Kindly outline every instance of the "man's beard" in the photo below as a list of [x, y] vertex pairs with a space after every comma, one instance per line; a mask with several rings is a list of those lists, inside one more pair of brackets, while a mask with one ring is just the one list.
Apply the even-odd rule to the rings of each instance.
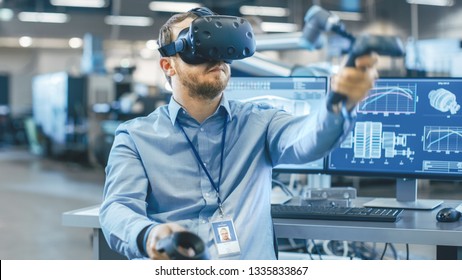
[[204, 81], [200, 81], [200, 75], [194, 74], [186, 73], [177, 69], [177, 73], [181, 78], [181, 82], [185, 87], [189, 89], [189, 95], [194, 98], [202, 99], [207, 100], [211, 100], [218, 96], [226, 87], [227, 83], [229, 79], [229, 75], [224, 82], [220, 77], [216, 79], [212, 82]]

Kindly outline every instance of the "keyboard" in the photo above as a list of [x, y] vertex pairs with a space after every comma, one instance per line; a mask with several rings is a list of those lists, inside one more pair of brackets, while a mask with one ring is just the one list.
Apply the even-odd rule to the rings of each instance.
[[273, 218], [304, 219], [333, 220], [358, 221], [383, 222], [396, 222], [400, 217], [404, 209], [390, 208], [360, 207], [329, 207], [307, 206], [289, 205], [271, 204], [271, 213]]

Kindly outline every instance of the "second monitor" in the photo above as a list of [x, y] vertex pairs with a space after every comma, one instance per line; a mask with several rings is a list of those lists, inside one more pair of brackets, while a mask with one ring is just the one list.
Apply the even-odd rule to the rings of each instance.
[[[320, 106], [325, 106], [325, 100], [328, 87], [328, 81], [327, 77], [231, 77], [225, 92], [228, 99], [233, 99], [246, 102], [263, 103], [273, 107], [282, 109], [297, 116], [312, 114], [319, 110]], [[324, 159], [320, 159], [309, 163], [300, 165], [294, 164], [289, 164], [277, 165], [274, 170], [278, 172], [309, 173], [321, 173], [324, 169]]]

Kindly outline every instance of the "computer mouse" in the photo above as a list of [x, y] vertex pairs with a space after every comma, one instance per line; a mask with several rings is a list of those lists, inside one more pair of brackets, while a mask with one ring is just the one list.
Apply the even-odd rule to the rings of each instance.
[[436, 217], [437, 221], [442, 222], [455, 222], [459, 220], [461, 218], [462, 214], [454, 208], [443, 208], [437, 213]]

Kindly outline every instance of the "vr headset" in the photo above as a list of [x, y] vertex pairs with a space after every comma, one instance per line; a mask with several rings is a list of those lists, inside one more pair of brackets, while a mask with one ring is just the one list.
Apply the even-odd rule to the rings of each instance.
[[249, 22], [243, 18], [238, 17], [217, 15], [207, 8], [194, 8], [191, 12], [198, 16], [190, 25], [190, 27], [182, 30], [179, 34], [177, 40], [158, 49], [163, 58], [173, 56], [178, 53], [183, 61], [189, 64], [200, 64], [212, 61], [224, 61], [229, 64], [233, 60], [241, 59], [252, 56], [256, 49], [256, 44], [252, 28]]

